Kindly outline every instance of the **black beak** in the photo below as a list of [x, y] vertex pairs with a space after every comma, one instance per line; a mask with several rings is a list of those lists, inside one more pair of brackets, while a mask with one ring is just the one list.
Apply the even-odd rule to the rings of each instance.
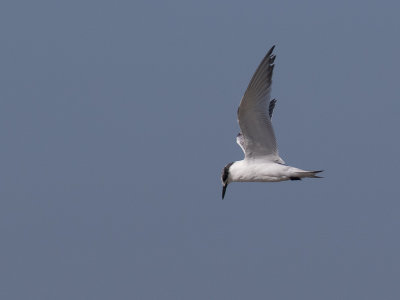
[[228, 184], [226, 182], [223, 186], [222, 193], [222, 199], [224, 199], [224, 198]]

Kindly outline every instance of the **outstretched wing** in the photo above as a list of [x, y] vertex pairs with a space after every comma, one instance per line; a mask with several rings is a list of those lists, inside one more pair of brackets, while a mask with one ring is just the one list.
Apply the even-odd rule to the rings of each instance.
[[264, 157], [279, 162], [283, 162], [278, 155], [277, 145], [275, 135], [272, 126], [270, 116], [271, 115], [276, 101], [270, 101], [270, 95], [275, 56], [272, 53], [275, 46], [273, 46], [268, 52], [261, 62], [253, 76], [241, 101], [238, 111], [238, 120], [242, 135], [240, 138], [240, 145], [245, 153], [245, 159]]

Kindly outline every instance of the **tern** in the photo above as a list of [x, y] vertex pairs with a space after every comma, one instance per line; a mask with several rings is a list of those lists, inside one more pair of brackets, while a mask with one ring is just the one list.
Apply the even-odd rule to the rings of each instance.
[[271, 121], [272, 114], [276, 103], [276, 99], [270, 100], [272, 77], [274, 66], [274, 61], [276, 57], [273, 53], [274, 45], [267, 53], [256, 70], [248, 86], [240, 103], [237, 113], [238, 122], [240, 127], [240, 132], [237, 136], [236, 141], [242, 149], [245, 156], [243, 160], [232, 162], [226, 165], [222, 171], [222, 200], [224, 198], [228, 184], [232, 182], [276, 182], [290, 180], [300, 180], [303, 178], [323, 178], [315, 174], [322, 172], [322, 170], [316, 171], [308, 171], [286, 165], [282, 158], [278, 154], [277, 144]]

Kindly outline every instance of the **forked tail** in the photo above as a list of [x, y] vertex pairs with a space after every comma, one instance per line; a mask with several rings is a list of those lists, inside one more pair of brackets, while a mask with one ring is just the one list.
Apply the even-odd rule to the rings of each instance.
[[323, 178], [323, 177], [315, 175], [321, 172], [323, 172], [323, 170], [315, 171], [306, 171], [299, 169], [296, 170], [296, 171], [292, 173], [293, 175], [288, 178], [291, 180], [300, 180], [303, 178]]
[[323, 172], [323, 170], [319, 170], [317, 171], [308, 171], [298, 172], [298, 177], [303, 178], [303, 177], [312, 178], [324, 178], [320, 176], [315, 175], [322, 172]]

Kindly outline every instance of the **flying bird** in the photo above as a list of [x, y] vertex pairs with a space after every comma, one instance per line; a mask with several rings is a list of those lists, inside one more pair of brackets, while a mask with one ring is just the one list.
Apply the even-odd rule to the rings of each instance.
[[323, 178], [315, 175], [323, 171], [308, 171], [286, 165], [278, 153], [277, 144], [271, 121], [272, 114], [276, 103], [276, 99], [270, 100], [271, 87], [275, 56], [273, 53], [274, 45], [267, 53], [256, 70], [245, 92], [238, 109], [237, 116], [241, 132], [237, 136], [236, 141], [242, 149], [245, 156], [243, 160], [232, 162], [226, 165], [223, 170], [221, 178], [223, 187], [222, 190], [222, 200], [224, 198], [228, 184], [232, 182], [276, 182], [290, 180], [300, 180], [303, 178]]

